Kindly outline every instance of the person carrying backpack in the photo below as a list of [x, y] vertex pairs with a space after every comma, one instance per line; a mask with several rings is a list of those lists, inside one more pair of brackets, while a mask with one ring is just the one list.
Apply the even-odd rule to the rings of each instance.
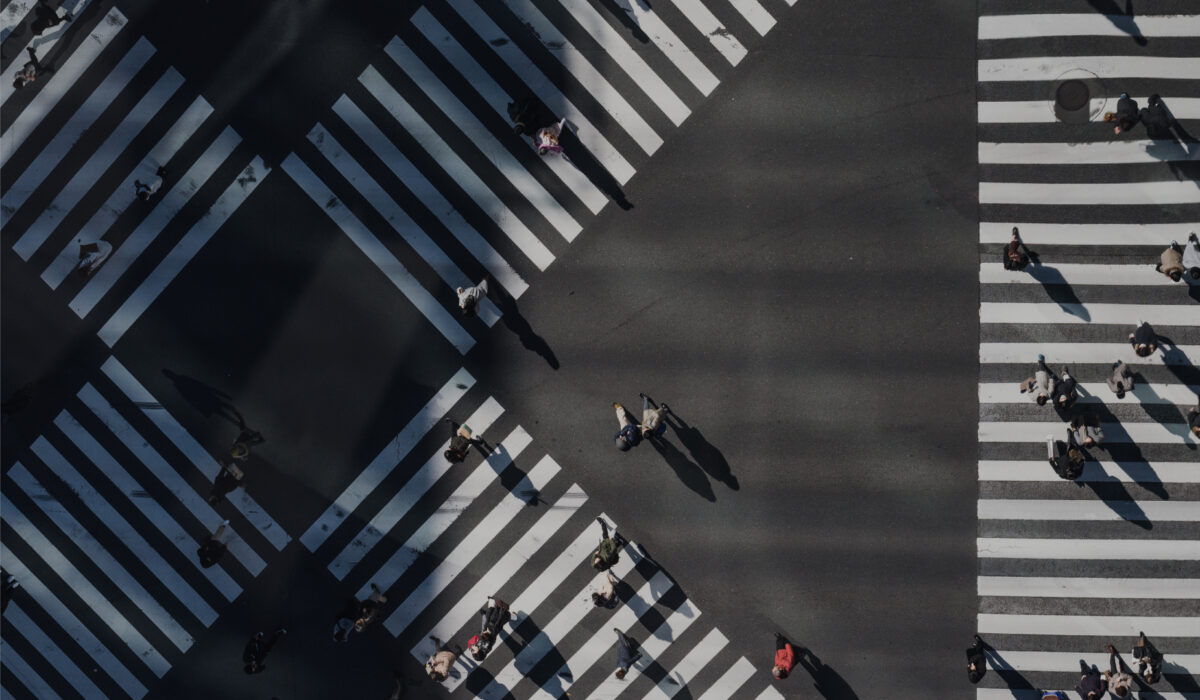
[[1138, 670], [1139, 674], [1145, 683], [1150, 684], [1156, 683], [1161, 677], [1163, 655], [1146, 637], [1143, 632], [1139, 632], [1139, 643], [1133, 647], [1132, 654], [1139, 666]]
[[619, 561], [621, 546], [614, 537], [610, 537], [607, 523], [601, 518], [597, 518], [602, 528], [602, 539], [598, 547], [593, 553], [591, 559], [592, 567], [599, 571], [607, 571]]
[[1052, 435], [1047, 436], [1048, 455], [1049, 461], [1055, 472], [1063, 479], [1072, 481], [1081, 477], [1085, 463], [1085, 459], [1079, 445], [1075, 442], [1074, 433], [1068, 429], [1068, 435], [1067, 444], [1060, 441], [1055, 441]]

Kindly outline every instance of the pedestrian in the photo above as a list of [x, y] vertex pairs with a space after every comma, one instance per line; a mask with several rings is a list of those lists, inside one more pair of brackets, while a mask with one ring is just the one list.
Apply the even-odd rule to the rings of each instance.
[[1138, 672], [1147, 685], [1155, 683], [1160, 679], [1163, 661], [1163, 656], [1146, 637], [1143, 632], [1139, 632], [1138, 644], [1133, 647], [1132, 654], [1138, 664]]
[[1189, 428], [1193, 435], [1200, 439], [1200, 399], [1198, 402], [1197, 407], [1191, 408], [1188, 412], [1187, 416]]
[[1200, 280], [1200, 239], [1195, 232], [1191, 232], [1188, 237], [1187, 244], [1183, 247], [1182, 260], [1183, 265], [1187, 270], [1190, 277], [1194, 280]]
[[281, 628], [275, 631], [270, 639], [264, 643], [263, 639], [264, 635], [261, 631], [256, 633], [247, 644], [243, 652], [244, 670], [246, 674], [256, 674], [265, 669], [265, 659], [272, 648], [280, 637], [287, 634], [287, 629]]
[[1056, 394], [1058, 379], [1045, 363], [1043, 354], [1038, 354], [1038, 367], [1035, 371], [1034, 376], [1027, 378], [1020, 386], [1020, 392], [1026, 394], [1040, 406], [1044, 406], [1049, 401], [1050, 397]]
[[612, 629], [616, 632], [618, 639], [618, 654], [617, 669], [615, 673], [616, 678], [623, 680], [631, 666], [641, 657], [641, 653], [635, 650], [635, 642], [619, 629], [615, 627]]
[[1057, 387], [1056, 404], [1059, 408], [1064, 410], [1069, 409], [1075, 404], [1078, 398], [1077, 390], [1077, 382], [1070, 374], [1068, 367], [1063, 366], [1061, 373], [1061, 379]]
[[773, 668], [772, 671], [774, 678], [781, 680], [787, 678], [792, 671], [796, 657], [795, 649], [791, 643], [784, 636], [777, 632], [775, 635], [776, 639], [776, 648]]
[[1160, 254], [1160, 262], [1155, 265], [1155, 269], [1175, 282], [1180, 282], [1186, 269], [1183, 263], [1183, 249], [1176, 241], [1172, 240], [1169, 246]]
[[226, 518], [197, 551], [200, 563], [203, 568], [208, 568], [216, 564], [226, 551], [228, 542], [232, 538], [233, 532], [229, 525], [230, 521]]
[[1151, 355], [1158, 348], [1158, 342], [1156, 334], [1148, 322], [1140, 322], [1133, 333], [1129, 333], [1129, 339], [1137, 355], [1141, 357], [1145, 357]]
[[444, 458], [453, 463], [458, 463], [464, 461], [469, 452], [471, 446], [482, 444], [482, 440], [474, 438], [471, 428], [457, 423], [450, 419], [445, 419], [451, 426], [451, 436], [449, 445], [443, 454]]
[[222, 468], [214, 480], [213, 485], [207, 500], [210, 505], [217, 505], [232, 491], [241, 486], [245, 475], [243, 470], [236, 463], [238, 455], [246, 455], [245, 448], [235, 447], [231, 454], [231, 459], [224, 459], [218, 460]]
[[1092, 667], [1086, 669], [1075, 689], [1082, 700], [1101, 700], [1108, 687], [1107, 681], [1096, 668]]
[[536, 132], [535, 123], [541, 123], [539, 117], [542, 111], [535, 98], [528, 93], [507, 104], [507, 113], [514, 124], [513, 130], [516, 135], [533, 136]]
[[558, 122], [539, 129], [536, 133], [533, 138], [534, 145], [537, 150], [539, 155], [544, 156], [551, 154], [561, 155], [563, 150], [559, 142], [562, 129], [565, 123], [565, 119], [560, 119]]
[[619, 403], [613, 403], [613, 404], [619, 424], [618, 432], [614, 435], [614, 442], [617, 448], [622, 451], [627, 451], [641, 442], [641, 435], [625, 407]]
[[1102, 445], [1104, 438], [1104, 434], [1096, 415], [1090, 411], [1075, 415], [1071, 420], [1070, 428], [1076, 443], [1085, 448]]
[[48, 29], [64, 22], [69, 22], [73, 19], [73, 15], [69, 12], [64, 11], [64, 14], [60, 16], [57, 9], [52, 9], [44, 5], [39, 5], [36, 10], [37, 16], [31, 24], [31, 31], [33, 36], [39, 36]]
[[106, 261], [113, 251], [112, 244], [102, 240], [98, 240], [93, 242], [80, 244], [79, 260], [75, 271], [85, 277], [89, 277]]
[[491, 276], [485, 274], [482, 280], [476, 286], [465, 288], [461, 287], [457, 287], [456, 291], [460, 310], [464, 316], [470, 316], [475, 315], [479, 301], [487, 295], [488, 291], [488, 282]]
[[1127, 666], [1112, 644], [1108, 644], [1106, 648], [1110, 655], [1109, 670], [1104, 673], [1110, 692], [1120, 698], [1129, 697], [1133, 684], [1133, 678]]
[[354, 622], [354, 630], [361, 633], [375, 618], [379, 611], [388, 599], [382, 593], [378, 586], [372, 582], [370, 585], [372, 591], [366, 600], [362, 601], [359, 606], [359, 616]]
[[17, 89], [23, 88], [28, 83], [35, 82], [39, 74], [44, 70], [37, 57], [33, 47], [27, 47], [27, 53], [29, 54], [30, 60], [25, 63], [20, 71], [14, 74], [14, 78], [13, 87]]
[[1066, 443], [1054, 440], [1053, 435], [1047, 435], [1048, 458], [1053, 469], [1063, 479], [1072, 481], [1081, 477], [1085, 464], [1085, 458], [1075, 439], [1075, 433], [1068, 428]]
[[602, 529], [602, 539], [598, 547], [593, 553], [591, 560], [593, 568], [599, 571], [606, 571], [618, 562], [621, 546], [615, 537], [609, 537], [608, 525], [603, 519], [598, 517], [597, 520], [600, 524]]
[[977, 684], [985, 674], [987, 669], [986, 658], [984, 651], [984, 644], [978, 635], [974, 635], [974, 644], [966, 650], [966, 655], [968, 662], [967, 668], [969, 681], [973, 684]]
[[477, 662], [483, 661], [489, 653], [503, 626], [510, 618], [509, 605], [503, 601], [493, 596], [488, 598], [490, 605], [486, 606], [480, 610], [481, 618], [481, 629], [479, 633], [468, 640], [468, 650]]
[[458, 657], [462, 652], [462, 647], [454, 646], [455, 651], [451, 651], [450, 642], [444, 643], [432, 636], [430, 638], [437, 647], [434, 655], [430, 657], [425, 666], [427, 675], [436, 682], [441, 682], [445, 680]]
[[20, 585], [15, 576], [6, 572], [0, 571], [0, 575], [3, 579], [3, 583], [0, 586], [0, 614], [6, 609], [11, 601], [13, 594]]
[[1067, 697], [1065, 693], [1061, 691], [1041, 691], [1041, 700], [1067, 700]]
[[646, 439], [662, 436], [666, 430], [665, 415], [671, 411], [665, 403], [651, 408], [653, 403], [650, 398], [643, 393], [638, 393], [643, 400], [643, 407], [641, 431], [641, 436]]
[[161, 188], [164, 179], [167, 174], [166, 168], [160, 166], [156, 171], [156, 178], [147, 183], [135, 179], [135, 195], [141, 200], [146, 201]]
[[1145, 125], [1148, 138], [1162, 140], [1171, 139], [1171, 127], [1176, 123], [1163, 104], [1158, 94], [1152, 94], [1148, 99], [1148, 106], [1139, 110], [1138, 116], [1141, 122]]
[[336, 642], [347, 642], [351, 632], [355, 630], [355, 618], [344, 610], [338, 617], [335, 623], [332, 639]]
[[1012, 271], [1021, 271], [1026, 268], [1030, 260], [1028, 249], [1020, 238], [1018, 227], [1014, 226], [1012, 230], [1012, 237], [1009, 243], [1005, 248], [1003, 252], [1003, 263], [1004, 269]]
[[1127, 391], [1132, 391], [1135, 387], [1135, 380], [1132, 372], [1126, 363], [1118, 359], [1112, 366], [1112, 373], [1106, 381], [1108, 386], [1115, 394], [1118, 399], [1123, 399]]
[[1124, 132], [1131, 130], [1137, 123], [1139, 119], [1138, 103], [1127, 95], [1129, 94], [1122, 92], [1119, 98], [1116, 112], [1109, 112], [1104, 115], [1105, 122], [1117, 122], [1113, 132], [1118, 135]]
[[594, 606], [609, 609], [615, 608], [619, 600], [616, 594], [615, 587], [617, 580], [610, 570], [605, 571], [597, 591], [594, 591], [591, 595]]

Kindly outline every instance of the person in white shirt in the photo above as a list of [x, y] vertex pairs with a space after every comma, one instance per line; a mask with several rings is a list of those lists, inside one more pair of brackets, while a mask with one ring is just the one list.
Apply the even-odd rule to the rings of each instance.
[[1135, 380], [1131, 371], [1127, 364], [1118, 359], [1112, 366], [1112, 374], [1107, 380], [1107, 385], [1116, 395], [1117, 399], [1123, 399], [1127, 391], [1132, 391], [1135, 387]]
[[80, 243], [79, 261], [76, 267], [76, 271], [83, 276], [87, 277], [93, 274], [107, 259], [111, 255], [113, 248], [111, 244], [102, 240], [89, 243]]
[[488, 282], [491, 276], [485, 275], [478, 285], [466, 288], [460, 287], [456, 289], [460, 309], [464, 315], [474, 315], [477, 306], [479, 302], [488, 292]]
[[165, 167], [159, 167], [156, 171], [156, 178], [147, 183], [135, 179], [135, 195], [141, 200], [146, 201], [162, 187], [163, 179], [167, 173]]

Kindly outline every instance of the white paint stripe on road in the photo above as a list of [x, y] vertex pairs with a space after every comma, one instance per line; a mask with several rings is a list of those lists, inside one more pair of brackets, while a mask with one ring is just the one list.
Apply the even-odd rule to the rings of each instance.
[[[587, 560], [596, 547], [599, 540], [598, 528], [590, 525], [528, 586], [510, 604], [510, 608], [515, 614], [509, 626], [501, 629], [496, 642], [502, 642], [508, 635], [508, 630], [516, 628], [532, 613], [562, 584], [571, 573]], [[449, 692], [454, 692], [476, 667], [468, 654], [460, 655], [456, 666], [457, 674], [449, 676], [443, 684]], [[630, 556], [619, 560], [613, 567], [614, 576], [620, 578], [633, 568], [634, 562], [629, 561]], [[616, 528], [602, 513], [599, 518], [610, 523], [610, 532], [615, 532]], [[413, 651], [414, 655], [428, 643], [423, 640]], [[585, 597], [588, 592], [585, 588], [577, 598]], [[418, 659], [423, 662], [432, 652]], [[629, 547], [626, 551], [632, 553]]]
[[[682, 15], [690, 21], [698, 32], [707, 39], [732, 66], [736, 66], [747, 55], [748, 51], [737, 39], [700, 0], [670, 0]], [[640, 0], [630, 0], [635, 3]]]
[[1133, 327], [1140, 321], [1162, 326], [1200, 326], [1200, 306], [1193, 304], [1172, 305], [1095, 303], [1091, 304], [1023, 303], [981, 302], [980, 307], [980, 323], [1002, 323], [1025, 324], [1050, 323], [1079, 324], [1113, 324]]
[[[138, 432], [89, 382], [78, 393], [78, 397], [142, 463], [209, 532], [215, 531], [223, 519]], [[257, 576], [265, 567], [265, 561], [237, 535], [227, 543], [227, 549], [253, 576]]]
[[[35, 83], [22, 89], [37, 90], [37, 94], [0, 136], [0, 167], [2, 167], [73, 86], [85, 70], [93, 65], [96, 58], [126, 24], [126, 19], [119, 10], [113, 8], [95, 26], [90, 34], [84, 38], [65, 63]], [[0, 89], [0, 103], [6, 103], [14, 88], [11, 80], [0, 80], [0, 85], [7, 85]]]
[[[184, 82], [182, 76], [173, 69], [168, 69], [128, 114], [84, 165], [76, 170], [73, 176], [39, 217], [35, 224], [20, 237], [13, 248], [26, 261], [43, 243], [53, 230], [56, 223], [71, 212], [76, 204], [102, 177], [131, 142], [146, 126]], [[31, 171], [26, 171], [23, 178]]]
[[[501, 589], [518, 570], [575, 514], [584, 501], [574, 495], [577, 490], [584, 500], [587, 496], [573, 483], [571, 487], [555, 504], [545, 511], [539, 520], [510, 548], [506, 550], [501, 558], [473, 586], [411, 650], [412, 657], [422, 662], [435, 652], [428, 638], [450, 639], [476, 615], [481, 600]], [[584, 550], [592, 540], [589, 532], [585, 531], [577, 539], [574, 547], [568, 547], [567, 552]], [[390, 619], [385, 624], [396, 636], [404, 630]], [[557, 560], [552, 566], [573, 568]]]
[[[1035, 100], [1033, 101], [980, 101], [977, 105], [979, 123], [1056, 123], [1060, 121], [1055, 113], [1053, 101], [1047, 100]], [[1200, 119], [1200, 98], [1172, 97], [1165, 103], [1175, 118], [1180, 120]], [[1095, 114], [1106, 108], [1115, 108], [1116, 97], [1091, 99], [1090, 113]], [[1133, 98], [1139, 105], [1148, 104], [1147, 95]]]
[[344, 96], [333, 106], [333, 111], [359, 136], [396, 176], [479, 262], [515, 298], [519, 298], [529, 286], [509, 264], [457, 210], [433, 184], [426, 178], [355, 104]]
[[1032, 538], [977, 538], [977, 553], [979, 558], [1000, 558], [1082, 560], [1121, 560], [1200, 561], [1200, 541], [1190, 540], [1073, 539]]
[[979, 499], [977, 503], [977, 517], [982, 520], [1082, 521], [1141, 520], [1153, 522], [1200, 522], [1200, 501], [1103, 500], [1027, 499]]
[[[191, 461], [211, 484], [222, 469], [220, 465], [149, 392], [114, 356], [110, 356], [101, 368], [109, 378], [163, 433], [173, 445]], [[243, 487], [228, 495], [227, 500], [278, 550], [282, 550], [291, 539], [281, 526], [254, 501]]]
[[[99, 698], [104, 697], [88, 676], [75, 663], [46, 633], [37, 623], [32, 620], [16, 602], [12, 602], [4, 612], [4, 617], [7, 629], [16, 631], [61, 675], [82, 698]], [[7, 646], [4, 653], [4, 666], [6, 671], [12, 670], [12, 646]]]
[[301, 537], [301, 541], [309, 551], [315, 551], [344, 520], [352, 512], [359, 506], [400, 463], [423, 436], [440, 423], [447, 413], [467, 392], [475, 384], [475, 379], [464, 369], [460, 369], [438, 391], [405, 426], [354, 479]]
[[[1155, 483], [1174, 484], [1200, 483], [1200, 468], [1194, 462], [1137, 462], [1087, 461], [1082, 476], [1075, 481], [1087, 482], [1116, 480], [1123, 483]], [[979, 464], [979, 481], [1057, 481], [1061, 478], [1054, 472], [1045, 459], [1032, 461], [982, 460]]]
[[144, 538], [139, 531], [130, 524], [43, 436], [39, 436], [31, 447], [37, 458], [71, 489], [80, 500], [105, 526], [117, 539], [121, 541], [204, 626], [209, 628], [217, 617], [217, 613], [207, 602]]
[[[1043, 695], [1041, 690], [1031, 689], [988, 688], [978, 688], [975, 692], [975, 700], [1042, 700]], [[1168, 692], [1154, 691], [1152, 696], [1153, 700], [1200, 700], [1200, 693], [1182, 692]]]
[[636, 172], [632, 165], [622, 156], [590, 121], [559, 89], [490, 18], [476, 3], [465, 0], [450, 0], [449, 4], [496, 54], [506, 64], [521, 78], [542, 103], [554, 110], [559, 117], [568, 119], [576, 128], [575, 133], [579, 140], [613, 177], [619, 184], [624, 185]]
[[980, 613], [977, 617], [979, 634], [1063, 635], [1123, 637], [1136, 638], [1141, 630], [1150, 638], [1161, 637], [1191, 637], [1200, 626], [1200, 617], [1118, 616], [1083, 615], [1055, 615], [1003, 614]]
[[98, 335], [109, 347], [113, 347], [134, 322], [138, 319], [240, 206], [270, 172], [261, 158], [256, 156], [247, 167], [242, 170], [196, 223], [191, 227], [151, 273], [146, 277], [100, 329]]
[[186, 652], [194, 642], [191, 634], [163, 608], [161, 604], [142, 586], [135, 577], [110, 554], [106, 548], [89, 533], [49, 491], [30, 474], [18, 461], [7, 474], [20, 489], [26, 493], [54, 525], [86, 555], [95, 565], [163, 634], [180, 652]]
[[37, 552], [39, 556], [71, 589], [156, 676], [162, 677], [170, 667], [169, 663], [84, 575], [19, 511], [6, 496], [0, 494], [0, 519], [7, 523], [20, 538]]
[[[612, 675], [606, 676], [604, 681], [588, 696], [587, 700], [613, 700], [631, 685], [643, 668], [647, 667], [663, 654], [672, 643], [678, 640], [702, 612], [685, 599], [664, 623], [655, 629], [651, 637], [643, 641], [639, 649], [644, 657], [631, 666], [624, 679], [618, 679]], [[748, 677], [736, 682], [732, 677], [742, 664], [749, 665], [743, 657], [739, 662], [705, 693], [709, 700], [725, 700], [733, 696], [733, 693]], [[721, 690], [727, 689], [727, 693]]]
[[764, 36], [775, 25], [775, 20], [757, 0], [729, 0], [730, 4], [741, 14], [760, 36]]
[[538, 269], [545, 270], [554, 260], [553, 254], [482, 179], [472, 170], [442, 138], [373, 67], [368, 66], [358, 80], [375, 98], [459, 186]]
[[[451, 442], [448, 437], [432, 455], [403, 485], [329, 564], [328, 569], [338, 580], [342, 580], [395, 526], [454, 465], [442, 455]], [[503, 412], [503, 408], [490, 396], [464, 423], [472, 428], [475, 435], [482, 435]]]
[[[989, 653], [1001, 658], [1005, 665], [1002, 670], [1057, 672], [1079, 666], [1080, 660], [1091, 666], [1104, 669], [1108, 668], [1109, 656], [1107, 652], [1084, 651], [1066, 652], [1044, 651], [1019, 651], [997, 650]], [[1167, 674], [1181, 674], [1194, 675], [1200, 672], [1200, 655], [1172, 653], [1164, 658], [1162, 671]], [[1130, 652], [1130, 646], [1117, 650], [1128, 664], [1133, 663]], [[995, 670], [996, 665], [988, 664]], [[1153, 696], [1157, 699], [1157, 693]]]
[[[1013, 222], [980, 222], [980, 243], [1009, 243], [1012, 228], [1018, 225], [1023, 240], [1031, 244], [1094, 245], [1134, 246], [1141, 245], [1165, 247], [1171, 240], [1186, 241], [1189, 231], [1200, 233], [1200, 222], [1161, 224], [1064, 224]], [[997, 258], [1001, 252], [997, 249]], [[1153, 270], [1153, 260], [1150, 265]]]
[[[35, 48], [35, 53], [42, 57], [46, 57], [70, 27], [71, 23], [63, 23], [39, 36], [33, 36], [31, 31], [21, 33], [18, 37], [8, 48], [12, 55], [23, 54], [26, 50], [26, 44]], [[28, 14], [31, 8], [40, 3], [35, 0], [13, 0], [5, 6], [0, 17], [0, 42], [6, 41], [22, 20], [28, 17], [32, 23], [36, 16]], [[67, 0], [59, 6], [60, 10], [71, 12], [78, 16], [91, 0]], [[15, 90], [10, 83], [0, 99], [0, 103], [6, 101]], [[4, 86], [4, 81], [0, 81], [0, 86]]]
[[[0, 200], [0, 205], [7, 211], [16, 212], [69, 153], [85, 132], [91, 127], [154, 54], [155, 50], [148, 40], [141, 38], [137, 42], [60, 128], [16, 180], [9, 185]], [[72, 161], [80, 157], [76, 155]]]
[[[510, 121], [506, 108], [510, 101], [509, 96], [490, 75], [422, 5], [413, 16], [411, 21], [443, 56], [462, 76], [464, 85], [471, 85], [506, 124]], [[561, 158], [542, 158], [541, 162], [548, 166], [559, 178], [565, 187], [581, 200], [594, 215], [608, 203], [608, 197], [585, 175], [578, 168]], [[523, 142], [533, 146], [522, 138]]]
[[215, 586], [227, 600], [233, 601], [241, 591], [240, 586], [219, 566], [202, 568], [196, 555], [197, 541], [153, 498], [149, 497], [146, 491], [71, 415], [64, 410], [55, 419], [55, 424], [96, 466], [126, 497], [131, 503], [137, 507], [184, 556], [191, 564]]
[[699, 700], [724, 700], [734, 697], [737, 692], [755, 673], [754, 666], [745, 657], [741, 657], [729, 669], [700, 696]]
[[[1157, 422], [1141, 423], [1120, 423], [1100, 422], [1107, 443], [1168, 444], [1180, 444], [1195, 445], [1198, 441], [1190, 432], [1184, 422], [1163, 424]], [[1032, 442], [1043, 443], [1047, 434], [1060, 434], [1061, 424], [1044, 422], [1006, 421], [985, 421], [980, 423], [978, 433], [980, 442]]]
[[1174, 599], [1187, 600], [1200, 599], [1200, 579], [1170, 578], [1071, 578], [1015, 576], [979, 576], [977, 580], [978, 596], [1014, 597], [1085, 598], [1140, 599]]
[[476, 341], [458, 322], [445, 306], [418, 282], [401, 263], [304, 163], [293, 153], [286, 158], [282, 167], [296, 183], [331, 220], [446, 339], [462, 354], [466, 354]]
[[979, 164], [1091, 165], [1096, 164], [1129, 164], [1200, 160], [1200, 147], [1189, 152], [1178, 140], [1164, 140], [1136, 139], [1138, 140], [1081, 143], [1077, 142], [1009, 143], [979, 142], [978, 147]]
[[[773, 686], [767, 686], [756, 698], [756, 700], [783, 700], [782, 694]], [[794, 0], [788, 0], [789, 4], [794, 3]]]
[[[1188, 407], [1196, 405], [1200, 389], [1200, 385], [1162, 384], [1149, 385], [1142, 383], [1136, 385], [1133, 391], [1127, 391], [1124, 399], [1118, 399], [1105, 383], [1079, 383], [1080, 395], [1078, 402], [1082, 404], [1108, 404], [1129, 403], [1163, 405], [1173, 405]], [[986, 403], [1009, 404], [1033, 404], [1028, 394], [1021, 394], [1017, 383], [980, 383], [979, 388], [979, 401], [982, 405]]]
[[0, 42], [6, 40], [16, 27], [20, 25], [38, 3], [38, 0], [11, 0], [0, 12]]
[[977, 40], [1017, 39], [1022, 38], [1076, 36], [1113, 36], [1120, 37], [1139, 36], [1148, 38], [1167, 37], [1191, 37], [1200, 36], [1200, 15], [1152, 15], [1140, 14], [1136, 16], [1088, 13], [1061, 13], [1057, 14], [1024, 14], [979, 16]]
[[[115, 250], [105, 264], [93, 275], [88, 283], [70, 302], [70, 308], [82, 319], [93, 309], [118, 280], [188, 203], [194, 195], [233, 152], [242, 139], [228, 126], [172, 188], [155, 203], [147, 202], [153, 209]], [[130, 194], [130, 200], [137, 199]]]
[[[39, 700], [61, 700], [61, 696], [54, 692], [49, 684], [31, 667], [25, 661], [10, 645], [5, 645], [3, 668], [8, 677], [14, 678]], [[12, 697], [9, 693], [5, 691], [4, 696], [6, 700]]]
[[[389, 558], [384, 564], [370, 579], [383, 590], [389, 589], [409, 568], [458, 518], [515, 459], [532, 441], [532, 437], [518, 425], [496, 448], [441, 505]], [[365, 598], [370, 589], [365, 584], [358, 597]]]
[[[410, 246], [442, 279], [453, 292], [459, 287], [467, 288], [475, 284], [441, 249], [395, 201], [379, 183], [352, 157], [344, 149], [322, 124], [318, 123], [308, 134], [308, 139], [318, 151], [352, 185]], [[477, 315], [489, 328], [500, 318], [500, 312], [488, 296], [484, 295], [476, 309]]]
[[110, 677], [132, 698], [138, 700], [146, 694], [147, 690], [139, 681], [78, 618], [73, 612], [50, 591], [4, 544], [0, 541], [0, 561], [4, 561], [4, 569], [21, 581], [21, 586], [39, 606], [53, 619], [56, 624], [92, 658], [98, 668]]
[[[719, 84], [719, 80], [698, 57], [668, 26], [648, 4], [643, 4], [642, 0], [614, 0], [616, 5], [628, 15], [630, 19], [704, 96], [709, 95]], [[564, 0], [573, 6], [582, 0]]]
[[387, 45], [385, 52], [430, 98], [471, 141], [478, 149], [547, 220], [568, 242], [573, 241], [583, 228], [558, 201], [553, 197], [479, 120], [437, 77], [398, 36]]
[[677, 663], [657, 685], [644, 696], [644, 700], [661, 699], [670, 700], [691, 682], [725, 646], [729, 641], [715, 626], [681, 661]]
[[1102, 80], [1117, 78], [1150, 78], [1162, 80], [1189, 80], [1200, 74], [1200, 58], [1193, 57], [1125, 56], [1058, 56], [982, 59], [978, 61], [978, 82], [1007, 81], [1051, 81], [1074, 69], [1085, 70]]
[[[131, 174], [144, 181], [152, 180], [158, 167], [167, 163], [211, 114], [214, 109], [202, 98], [198, 96], [188, 109], [163, 136], [143, 161], [131, 171], [118, 178], [113, 177], [114, 184], [107, 200], [79, 230], [79, 234], [73, 242], [64, 247], [57, 257], [42, 273], [42, 279], [53, 289], [57, 289], [75, 267], [78, 261], [78, 244], [98, 241], [112, 226], [123, 212], [132, 204], [142, 202], [130, 194], [131, 181], [127, 179]], [[30, 232], [45, 226], [45, 232], [26, 233], [46, 239], [67, 213], [47, 211], [31, 228]]]
[[1101, 183], [989, 182], [979, 182], [979, 204], [1073, 205], [1107, 206], [1124, 205], [1163, 205], [1200, 203], [1200, 184], [1192, 180], [1167, 180], [1160, 181]]
[[[1166, 359], [1163, 352], [1156, 352], [1146, 357], [1138, 357], [1128, 342], [1120, 343], [980, 343], [980, 362], [1005, 364], [1018, 363], [1029, 363], [1031, 375], [1038, 354], [1042, 353], [1054, 364], [1099, 364], [1110, 365], [1119, 359], [1133, 366], [1142, 365], [1157, 365], [1187, 366], [1191, 364], [1186, 358], [1200, 357], [1200, 346], [1184, 345], [1175, 347], [1179, 352]], [[1133, 332], [1133, 325], [1129, 323], [1129, 331]]]
[[1141, 264], [1107, 264], [1057, 263], [1030, 265], [1020, 272], [1005, 270], [1001, 262], [980, 263], [980, 284], [1041, 284], [1123, 286], [1169, 286], [1177, 284], [1154, 269], [1152, 262]]
[[[405, 599], [386, 620], [387, 627], [396, 637], [438, 596], [521, 511], [528, 507], [528, 494], [521, 495], [514, 489], [486, 516], [472, 530]], [[544, 456], [518, 486], [540, 490], [558, 471], [560, 467], [548, 456]], [[588, 498], [579, 487], [573, 485], [554, 507], [565, 507], [567, 517], [576, 510]]]

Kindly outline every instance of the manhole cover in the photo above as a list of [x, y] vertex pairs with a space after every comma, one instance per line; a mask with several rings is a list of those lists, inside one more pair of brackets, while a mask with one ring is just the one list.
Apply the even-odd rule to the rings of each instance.
[[1069, 80], [1059, 85], [1055, 94], [1056, 104], [1064, 110], [1073, 111], [1080, 110], [1089, 104], [1090, 92], [1087, 85], [1082, 80]]

